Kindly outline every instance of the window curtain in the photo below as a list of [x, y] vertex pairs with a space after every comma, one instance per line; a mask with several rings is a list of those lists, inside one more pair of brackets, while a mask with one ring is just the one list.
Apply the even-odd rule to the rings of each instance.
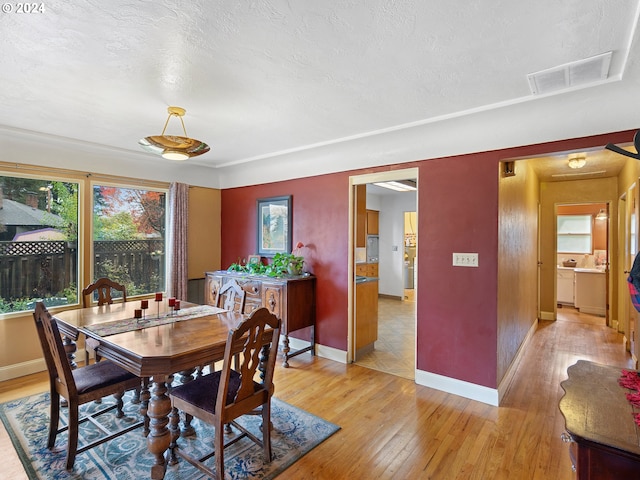
[[188, 199], [189, 185], [175, 182], [170, 184], [168, 216], [169, 230], [167, 237], [167, 251], [169, 258], [167, 265], [168, 270], [167, 274], [168, 282], [167, 294], [172, 297], [183, 300], [187, 300], [187, 284], [188, 280], [187, 269], [187, 237], [188, 215]]

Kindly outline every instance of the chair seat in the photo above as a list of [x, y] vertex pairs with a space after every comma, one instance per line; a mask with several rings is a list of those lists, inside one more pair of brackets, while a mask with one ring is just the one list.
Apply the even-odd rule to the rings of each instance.
[[139, 379], [135, 375], [127, 371], [110, 361], [102, 361], [102, 362], [91, 364], [82, 368], [71, 371], [79, 394], [87, 393], [94, 390], [101, 389], [106, 386], [115, 385], [133, 379]]
[[[222, 371], [216, 371], [216, 372], [203, 376], [185, 384], [173, 388], [170, 396], [178, 398], [193, 405], [194, 406], [209, 413], [214, 414], [216, 405], [217, 393], [220, 382]], [[232, 369], [230, 372], [229, 387], [226, 398], [227, 406], [233, 403], [237, 392], [241, 384], [241, 375]], [[254, 391], [257, 392], [265, 387], [254, 381]]]

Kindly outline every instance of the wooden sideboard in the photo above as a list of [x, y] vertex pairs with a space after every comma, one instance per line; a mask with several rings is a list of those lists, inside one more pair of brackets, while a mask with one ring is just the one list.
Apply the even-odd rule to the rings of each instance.
[[567, 369], [568, 377], [561, 385], [565, 393], [559, 404], [560, 410], [565, 419], [566, 432], [562, 439], [570, 443], [570, 453], [574, 469], [578, 480], [606, 480], [640, 478], [640, 427], [635, 423], [633, 415], [640, 412], [631, 405], [624, 394], [632, 392], [620, 386], [618, 382], [622, 369], [581, 360]]
[[[275, 278], [224, 271], [206, 272], [205, 281], [205, 291], [204, 295], [206, 304], [214, 305], [218, 290], [229, 281], [233, 279], [245, 290], [245, 313], [249, 313], [262, 306], [266, 307], [282, 321], [284, 368], [289, 366], [288, 359], [295, 356], [308, 351], [313, 355], [315, 354], [315, 333], [316, 303], [315, 299], [316, 279], [313, 275], [305, 275], [283, 278]], [[310, 326], [310, 346], [292, 352], [289, 345], [289, 334], [293, 332]]]

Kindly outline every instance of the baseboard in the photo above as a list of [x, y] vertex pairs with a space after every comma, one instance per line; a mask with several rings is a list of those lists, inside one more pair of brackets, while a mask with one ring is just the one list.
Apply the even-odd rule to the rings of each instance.
[[403, 297], [401, 296], [387, 294], [383, 294], [379, 293], [378, 296], [379, 298], [383, 298], [401, 301], [403, 300]]
[[498, 402], [501, 402], [514, 376], [520, 361], [533, 337], [538, 327], [538, 320], [536, 319], [533, 323], [515, 355], [514, 359], [509, 366], [498, 386]]
[[[346, 364], [347, 362], [347, 352], [337, 349], [316, 343], [315, 348], [316, 352], [315, 352], [318, 357], [324, 358]], [[311, 342], [290, 337], [289, 338], [289, 345], [292, 350], [296, 350], [307, 347], [308, 347]]]
[[[41, 372], [47, 369], [44, 358], [33, 360], [16, 364], [9, 365], [4, 367], [0, 367], [0, 382], [9, 380], [32, 374]], [[84, 349], [79, 349], [75, 354], [75, 358], [77, 362], [81, 360], [84, 364], [85, 354]]]
[[498, 390], [464, 381], [447, 377], [426, 371], [416, 370], [415, 381], [417, 384], [456, 395], [473, 400], [488, 404], [494, 406], [498, 406], [499, 402]]
[[541, 311], [540, 314], [540, 320], [552, 320], [550, 321], [556, 320], [555, 313], [553, 312], [549, 312]]
[[16, 364], [9, 365], [4, 367], [0, 367], [0, 382], [44, 371], [47, 367], [43, 358], [41, 359], [33, 360]]

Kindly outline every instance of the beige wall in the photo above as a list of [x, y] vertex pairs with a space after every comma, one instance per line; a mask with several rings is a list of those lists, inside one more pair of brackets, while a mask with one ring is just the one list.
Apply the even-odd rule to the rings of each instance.
[[220, 269], [221, 243], [221, 190], [198, 187], [190, 187], [189, 192], [188, 246], [188, 279], [195, 279], [204, 278], [204, 272]]
[[[556, 182], [540, 182], [540, 200], [541, 204], [540, 215], [540, 249], [541, 259], [540, 306], [543, 318], [555, 318], [556, 312], [555, 296], [556, 286], [556, 206], [561, 204], [584, 203], [609, 203], [610, 258], [616, 258], [618, 250], [617, 234], [618, 230], [617, 214], [618, 204], [618, 180], [614, 177], [609, 178]], [[617, 320], [617, 303], [611, 301], [613, 292], [617, 292], [617, 266], [612, 263], [609, 275], [609, 302], [610, 306], [609, 317], [613, 321]]]
[[527, 161], [517, 161], [515, 165], [516, 176], [500, 178], [499, 190], [498, 247], [498, 306], [497, 325], [498, 337], [497, 378], [499, 384], [515, 358], [522, 343], [537, 318], [537, 215], [539, 198], [538, 179]]

